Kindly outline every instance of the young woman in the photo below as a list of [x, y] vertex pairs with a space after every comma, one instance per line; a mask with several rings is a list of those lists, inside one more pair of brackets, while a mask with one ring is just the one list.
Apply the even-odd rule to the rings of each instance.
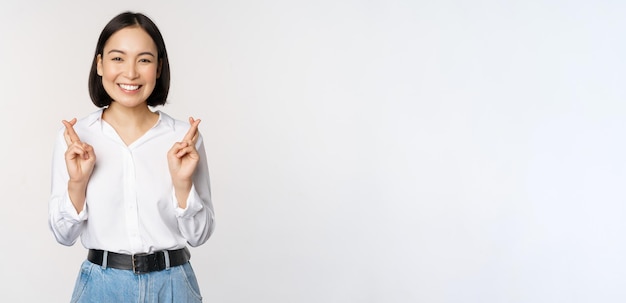
[[198, 130], [199, 120], [190, 117], [188, 123], [174, 119], [161, 111], [150, 109], [165, 104], [169, 89], [170, 73], [165, 43], [156, 25], [147, 17], [138, 13], [125, 12], [113, 18], [104, 28], [98, 41], [89, 78], [89, 90], [92, 101], [100, 109], [80, 120], [63, 121], [64, 127], [59, 133], [53, 153], [52, 172], [52, 191], [49, 203], [49, 225], [58, 242], [64, 245], [73, 245], [79, 236], [84, 247], [89, 249], [87, 259], [82, 264], [72, 297], [72, 302], [201, 302], [201, 297], [195, 275], [189, 262], [190, 255], [187, 245], [197, 246], [206, 242], [214, 229], [214, 213], [210, 195], [208, 168], [202, 137]]

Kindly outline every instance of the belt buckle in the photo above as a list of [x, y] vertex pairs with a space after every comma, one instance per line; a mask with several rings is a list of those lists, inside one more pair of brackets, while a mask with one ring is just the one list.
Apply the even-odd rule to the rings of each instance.
[[138, 272], [136, 270], [136, 263], [135, 254], [133, 254], [131, 255], [132, 267], [133, 273], [138, 274]]
[[134, 274], [142, 274], [144, 273], [138, 265], [137, 263], [138, 259], [135, 257], [141, 257], [147, 255], [145, 254], [133, 254], [131, 255], [132, 259], [132, 269]]

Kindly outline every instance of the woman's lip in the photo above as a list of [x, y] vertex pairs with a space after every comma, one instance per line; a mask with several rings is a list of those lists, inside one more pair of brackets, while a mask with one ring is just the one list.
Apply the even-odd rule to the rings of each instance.
[[130, 84], [118, 84], [119, 87], [126, 91], [134, 91], [138, 90], [141, 86], [142, 85]]

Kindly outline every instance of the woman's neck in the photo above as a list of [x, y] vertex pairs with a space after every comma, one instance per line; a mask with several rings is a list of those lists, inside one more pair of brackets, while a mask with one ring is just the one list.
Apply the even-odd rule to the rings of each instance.
[[158, 119], [158, 113], [152, 112], [147, 106], [139, 106], [130, 108], [118, 105], [113, 101], [110, 106], [103, 110], [102, 119], [112, 126], [127, 145], [131, 144], [153, 127], [156, 123]]

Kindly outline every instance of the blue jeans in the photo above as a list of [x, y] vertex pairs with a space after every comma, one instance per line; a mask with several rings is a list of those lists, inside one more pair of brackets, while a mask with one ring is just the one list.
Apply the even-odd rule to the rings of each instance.
[[93, 302], [119, 302], [148, 303], [201, 302], [202, 299], [194, 272], [189, 262], [182, 265], [160, 271], [143, 274], [136, 274], [129, 270], [122, 270], [102, 267], [86, 260], [82, 263], [79, 275], [76, 282], [71, 301], [72, 303]]

